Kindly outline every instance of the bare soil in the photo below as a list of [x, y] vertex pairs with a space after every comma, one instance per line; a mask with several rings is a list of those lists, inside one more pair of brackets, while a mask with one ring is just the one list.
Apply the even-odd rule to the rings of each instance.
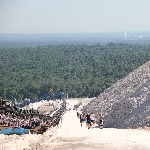
[[69, 103], [68, 108], [71, 108], [71, 110], [66, 112], [63, 117], [63, 120], [58, 127], [51, 128], [46, 132], [42, 135], [31, 134], [27, 135], [9, 135], [11, 136], [4, 135], [0, 135], [0, 150], [150, 150], [150, 133], [148, 130], [138, 129], [122, 129], [108, 128], [100, 129], [96, 124], [93, 128], [89, 129], [87, 128], [85, 123], [84, 122], [82, 128], [79, 121], [79, 120], [76, 115], [76, 110], [73, 110], [73, 106], [78, 103], [78, 100], [69, 100], [68, 98], [67, 103]]

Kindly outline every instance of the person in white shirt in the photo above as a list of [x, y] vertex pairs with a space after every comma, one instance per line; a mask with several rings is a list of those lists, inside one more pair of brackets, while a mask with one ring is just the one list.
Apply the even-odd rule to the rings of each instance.
[[90, 115], [90, 118], [92, 129], [95, 123], [95, 116], [92, 112]]

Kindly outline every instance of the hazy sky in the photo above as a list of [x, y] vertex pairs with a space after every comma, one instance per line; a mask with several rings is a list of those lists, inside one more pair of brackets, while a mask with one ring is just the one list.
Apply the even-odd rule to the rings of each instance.
[[0, 0], [0, 32], [19, 33], [61, 33], [96, 32], [128, 31], [133, 31], [150, 30], [150, 0]]

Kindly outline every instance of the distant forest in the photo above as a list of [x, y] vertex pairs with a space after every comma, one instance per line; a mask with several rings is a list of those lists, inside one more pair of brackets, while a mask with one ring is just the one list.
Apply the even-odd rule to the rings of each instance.
[[107, 88], [114, 84], [118, 80], [124, 77], [132, 71], [143, 64], [150, 60], [150, 45], [127, 44], [117, 43], [110, 43], [106, 45], [95, 44], [91, 45], [81, 44], [83, 45], [55, 45], [32, 47], [0, 48], [0, 96], [5, 99], [13, 100], [14, 99], [21, 100], [25, 98], [36, 99], [50, 93], [54, 93], [59, 91], [63, 91], [67, 93], [69, 97], [92, 97], [97, 96]]

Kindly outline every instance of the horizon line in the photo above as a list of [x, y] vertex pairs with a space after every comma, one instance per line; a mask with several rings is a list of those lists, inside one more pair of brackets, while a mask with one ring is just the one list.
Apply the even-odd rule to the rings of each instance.
[[134, 31], [136, 30], [130, 30], [132, 31], [108, 31], [94, 32], [32, 32], [28, 33], [22, 32], [0, 32], [0, 34], [90, 34], [105, 33], [125, 33], [126, 32], [126, 33], [141, 32], [150, 32], [150, 30], [138, 30]]

